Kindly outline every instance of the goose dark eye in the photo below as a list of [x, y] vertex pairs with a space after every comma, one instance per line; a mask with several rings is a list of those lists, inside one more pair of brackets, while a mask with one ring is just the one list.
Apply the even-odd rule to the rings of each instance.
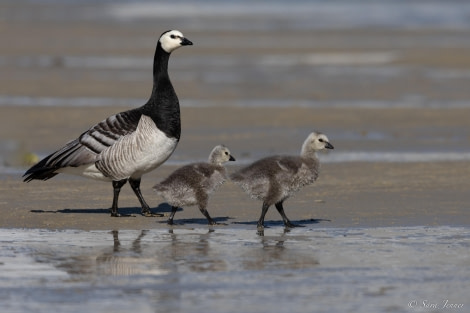
[[321, 137], [319, 140], [320, 142], [324, 142], [324, 141]]
[[228, 155], [230, 153], [226, 152], [225, 151], [225, 155]]
[[177, 38], [176, 37], [173, 33], [170, 37], [173, 39]]

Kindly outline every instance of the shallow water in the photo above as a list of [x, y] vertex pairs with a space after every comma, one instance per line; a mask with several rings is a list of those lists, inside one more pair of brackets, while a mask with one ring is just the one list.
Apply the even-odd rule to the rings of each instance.
[[254, 229], [234, 226], [229, 227], [158, 229], [138, 231], [67, 231], [0, 229], [0, 303], [4, 312], [130, 312], [300, 312], [446, 312], [445, 303], [460, 304], [463, 308], [452, 311], [464, 312], [469, 305], [468, 292], [470, 285], [470, 229], [459, 227], [404, 227], [357, 229], [317, 228], [310, 227], [286, 231], [280, 227], [267, 228], [262, 235]]

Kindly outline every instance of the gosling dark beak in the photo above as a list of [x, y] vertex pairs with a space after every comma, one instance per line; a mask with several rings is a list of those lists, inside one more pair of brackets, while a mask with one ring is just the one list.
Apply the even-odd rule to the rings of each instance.
[[193, 45], [193, 43], [189, 40], [186, 38], [182, 38], [181, 44], [182, 46]]
[[231, 154], [229, 160], [230, 161], [236, 161], [236, 160]]
[[334, 149], [334, 146], [328, 142], [326, 142], [325, 148], [328, 149]]

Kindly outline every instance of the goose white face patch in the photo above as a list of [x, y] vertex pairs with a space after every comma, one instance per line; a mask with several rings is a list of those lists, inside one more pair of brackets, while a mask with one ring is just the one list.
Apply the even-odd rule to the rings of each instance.
[[165, 33], [161, 36], [159, 40], [164, 51], [168, 53], [170, 53], [176, 49], [182, 46], [181, 43], [184, 38], [183, 34], [180, 31], [174, 30]]

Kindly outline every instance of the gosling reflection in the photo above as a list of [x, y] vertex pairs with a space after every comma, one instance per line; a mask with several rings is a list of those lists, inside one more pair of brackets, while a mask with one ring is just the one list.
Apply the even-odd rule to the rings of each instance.
[[214, 231], [212, 228], [207, 233], [181, 234], [176, 234], [173, 229], [169, 229], [169, 233], [171, 237], [171, 243], [168, 248], [169, 253], [168, 258], [175, 266], [173, 270], [176, 272], [203, 272], [226, 271], [228, 267], [222, 255], [215, 250], [211, 248], [210, 242], [210, 238]]
[[319, 263], [313, 255], [313, 251], [309, 249], [301, 249], [289, 246], [288, 241], [299, 240], [302, 238], [290, 237], [286, 235], [290, 232], [290, 228], [285, 228], [281, 234], [277, 236], [265, 236], [264, 230], [260, 230], [256, 233], [260, 237], [261, 249], [254, 249], [249, 252], [244, 254], [243, 259], [244, 268], [248, 270], [277, 270], [281, 269], [285, 270], [290, 269], [299, 269], [310, 268], [319, 264]]

